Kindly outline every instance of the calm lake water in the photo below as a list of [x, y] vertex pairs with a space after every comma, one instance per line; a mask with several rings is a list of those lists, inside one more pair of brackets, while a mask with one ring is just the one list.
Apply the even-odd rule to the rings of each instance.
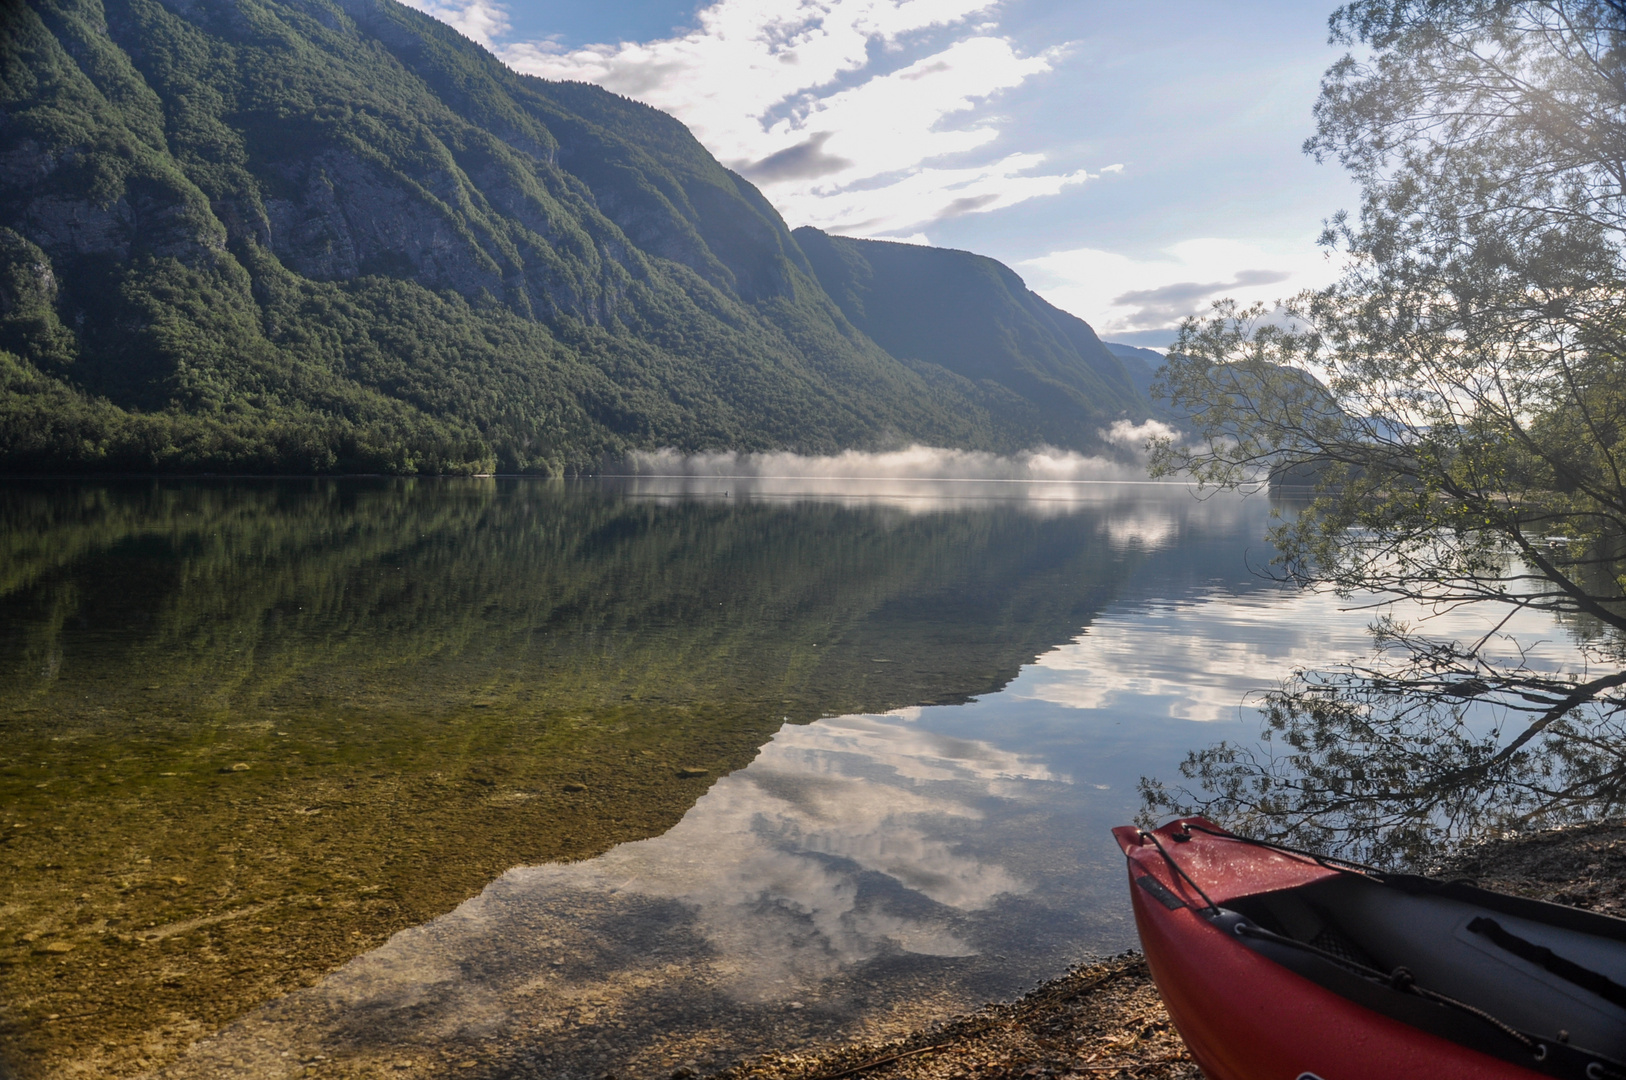
[[[1250, 698], [1291, 671], [1364, 653], [1369, 613], [1264, 580], [1267, 497], [1195, 499], [1183, 486], [645, 478], [572, 484], [501, 480], [8, 483], [0, 493], [0, 1055], [18, 1075], [291, 1075], [664, 1076], [683, 1063], [715, 1068], [756, 1050], [900, 1030], [1022, 991], [1081, 960], [1134, 944], [1122, 866], [1107, 829], [1136, 815], [1139, 776], [1173, 778], [1187, 750], [1256, 733]], [[1560, 630], [1532, 621], [1515, 627], [1543, 663], [1563, 667], [1570, 647]]]

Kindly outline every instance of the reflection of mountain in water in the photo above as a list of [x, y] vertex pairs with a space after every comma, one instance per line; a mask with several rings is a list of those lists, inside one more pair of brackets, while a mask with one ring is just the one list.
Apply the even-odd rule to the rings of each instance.
[[[585, 487], [487, 481], [10, 484], [0, 494], [0, 690], [4, 736], [15, 757], [0, 772], [0, 798], [15, 817], [0, 894], [16, 928], [74, 947], [70, 964], [24, 946], [5, 949], [8, 999], [35, 1003], [0, 1020], [11, 1058], [49, 1064], [70, 1051], [110, 1076], [131, 1066], [120, 1047], [187, 1039], [175, 1015], [206, 1029], [453, 905], [514, 864], [585, 856], [669, 829], [717, 776], [744, 765], [782, 721], [964, 699], [999, 689], [1035, 656], [1076, 635], [1154, 545], [1238, 522], [1175, 493], [1109, 488], [1065, 508], [989, 500], [972, 509], [769, 499], [671, 499]], [[36, 1021], [51, 1012], [103, 1017], [71, 1032]], [[121, 986], [107, 986], [99, 962], [127, 972]]]
[[887, 506], [637, 499], [536, 484], [418, 482], [326, 484], [282, 483], [7, 489], [5, 633], [17, 663], [4, 672], [7, 694], [74, 714], [92, 684], [98, 709], [128, 705], [129, 676], [161, 685], [164, 708], [225, 719], [259, 708], [398, 705], [409, 688], [414, 713], [517, 704], [542, 686], [586, 704], [636, 699], [756, 699], [778, 706], [788, 693], [802, 715], [897, 706], [992, 691], [1038, 653], [1075, 633], [1146, 547], [1167, 541], [1179, 524], [1180, 491], [1149, 512], [1139, 494], [1110, 489], [1056, 517], [1054, 503], [936, 504], [930, 514]]

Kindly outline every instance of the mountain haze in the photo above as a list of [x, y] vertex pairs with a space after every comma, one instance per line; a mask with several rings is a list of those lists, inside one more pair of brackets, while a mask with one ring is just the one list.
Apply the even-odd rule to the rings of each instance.
[[1144, 397], [1152, 399], [1152, 387], [1158, 371], [1163, 367], [1166, 361], [1163, 355], [1151, 349], [1116, 343], [1105, 343], [1105, 347], [1119, 359], [1139, 393]]
[[811, 260], [819, 280], [849, 321], [899, 360], [942, 367], [972, 382], [1005, 413], [1019, 416], [1035, 441], [1068, 446], [1088, 445], [1104, 421], [1144, 411], [1143, 398], [1124, 365], [1085, 322], [1036, 296], [1012, 270], [995, 260], [968, 252], [902, 243], [832, 236], [805, 226], [793, 234]]
[[[1104, 419], [1147, 416], [1145, 397], [1085, 324], [1035, 298], [1007, 268], [977, 256], [791, 232], [757, 189], [718, 163], [674, 118], [593, 86], [522, 77], [447, 26], [389, 0], [11, 0], [0, 16], [0, 469], [338, 472], [582, 471], [633, 448], [831, 451], [907, 442], [1007, 451], [1042, 443], [1090, 450]], [[956, 334], [920, 318], [934, 291], [962, 318]]]

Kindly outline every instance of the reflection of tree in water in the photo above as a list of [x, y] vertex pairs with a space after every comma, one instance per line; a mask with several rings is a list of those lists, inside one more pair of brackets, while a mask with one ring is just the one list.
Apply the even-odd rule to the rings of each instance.
[[781, 720], [958, 700], [997, 690], [1026, 664], [1086, 624], [1144, 552], [1103, 532], [1144, 511], [1133, 501], [1072, 515], [1033, 514], [1019, 502], [911, 514], [895, 507], [810, 501], [654, 500], [604, 490], [512, 481], [358, 481], [18, 484], [0, 492], [0, 690], [14, 702], [74, 715], [120, 706], [150, 714], [156, 683], [169, 710], [210, 719], [260, 717], [267, 708], [326, 714], [360, 704], [421, 716], [465, 713], [477, 698], [486, 708], [587, 715], [638, 703], [747, 707], [765, 739]]
[[[1386, 865], [1425, 865], [1443, 849], [1464, 838], [1615, 816], [1626, 802], [1626, 669], [1603, 662], [1607, 674], [1597, 678], [1542, 670], [1516, 651], [1510, 663], [1487, 655], [1482, 643], [1443, 642], [1418, 636], [1399, 623], [1381, 621], [1375, 628], [1376, 658], [1327, 670], [1300, 672], [1264, 699], [1261, 741], [1252, 746], [1226, 742], [1189, 754], [1180, 771], [1202, 791], [1142, 780], [1147, 814], [1202, 812], [1243, 831]], [[1596, 639], [1587, 648], [1595, 661], [1605, 646]]]

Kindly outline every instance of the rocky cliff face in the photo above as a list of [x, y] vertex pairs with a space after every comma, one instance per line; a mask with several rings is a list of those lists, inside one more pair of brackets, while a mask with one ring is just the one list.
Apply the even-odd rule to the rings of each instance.
[[[0, 19], [0, 228], [0, 280], [50, 284], [0, 294], [0, 340], [14, 355], [0, 363], [0, 467], [287, 468], [290, 444], [340, 469], [579, 468], [633, 446], [831, 449], [901, 439], [1012, 450], [1035, 440], [1027, 410], [965, 382], [961, 362], [889, 355], [830, 298], [801, 247], [759, 191], [715, 161], [675, 119], [595, 87], [523, 78], [447, 27], [390, 0], [29, 0]], [[1139, 409], [1134, 393], [1101, 380], [1089, 414]], [[1086, 423], [1060, 435], [1072, 445], [1092, 440]]]

